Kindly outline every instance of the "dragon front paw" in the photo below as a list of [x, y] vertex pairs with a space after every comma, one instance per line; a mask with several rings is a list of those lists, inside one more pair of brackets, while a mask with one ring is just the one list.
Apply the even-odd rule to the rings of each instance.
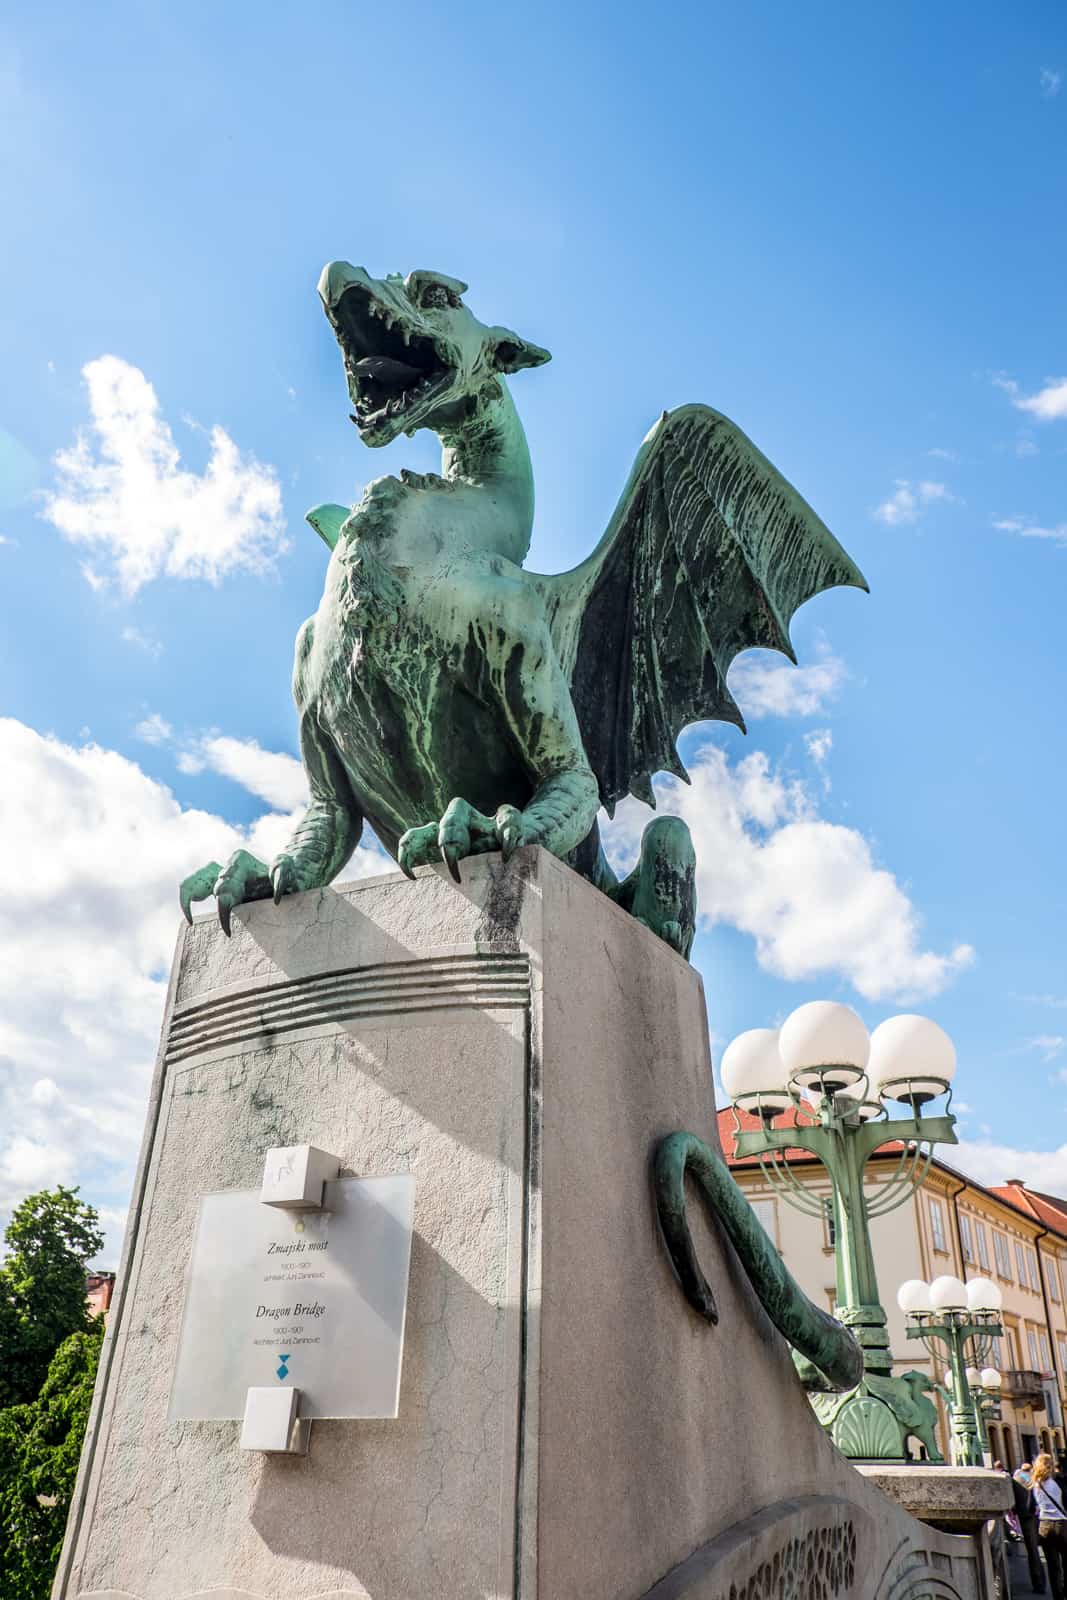
[[485, 815], [460, 797], [451, 801], [440, 821], [410, 829], [399, 840], [397, 862], [408, 877], [413, 877], [415, 867], [444, 861], [456, 883], [461, 881], [459, 862], [466, 857], [501, 850], [506, 861], [520, 845], [531, 842], [532, 836], [522, 812], [510, 805], [501, 806], [493, 817]]
[[[215, 895], [220, 925], [227, 936], [231, 934], [231, 912], [236, 905], [288, 892], [287, 888], [279, 889], [266, 865], [244, 849], [235, 852], [223, 868], [213, 862], [187, 877], [180, 886], [179, 897], [183, 913], [188, 921], [192, 922], [191, 905]], [[276, 873], [280, 864], [290, 859], [283, 856], [275, 866]]]

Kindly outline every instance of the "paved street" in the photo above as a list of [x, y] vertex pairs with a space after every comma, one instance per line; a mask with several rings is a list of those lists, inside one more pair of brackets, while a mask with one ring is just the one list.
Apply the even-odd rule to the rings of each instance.
[[[1021, 1545], [1009, 1545], [1009, 1562], [1012, 1588], [1011, 1592], [1012, 1600], [1021, 1600], [1039, 1593], [1031, 1587], [1025, 1553]], [[1048, 1595], [1047, 1581], [1044, 1593]]]

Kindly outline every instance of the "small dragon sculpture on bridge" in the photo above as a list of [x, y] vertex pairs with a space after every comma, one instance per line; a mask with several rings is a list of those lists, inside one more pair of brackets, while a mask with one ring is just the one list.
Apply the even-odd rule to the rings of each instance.
[[867, 586], [856, 566], [803, 499], [732, 422], [703, 404], [664, 413], [644, 441], [606, 532], [589, 558], [567, 574], [551, 576], [524, 571], [533, 525], [533, 479], [526, 439], [505, 380], [549, 360], [548, 352], [505, 328], [482, 324], [464, 303], [465, 283], [422, 269], [381, 279], [339, 260], [324, 268], [318, 292], [342, 352], [355, 425], [368, 447], [428, 428], [442, 440], [441, 474], [401, 473], [372, 481], [355, 507], [320, 505], [307, 518], [331, 551], [320, 609], [298, 632], [293, 685], [311, 803], [285, 849], [270, 865], [244, 850], [192, 873], [180, 887], [182, 911], [213, 894], [226, 933], [236, 905], [325, 886], [345, 867], [367, 821], [405, 873], [442, 860], [458, 880], [464, 857], [536, 843], [562, 858], [687, 958], [695, 932], [695, 859], [687, 827], [678, 817], [658, 817], [646, 827], [636, 868], [619, 882], [601, 846], [596, 816], [629, 793], [653, 805], [652, 775], [660, 769], [687, 778], [674, 743], [685, 724], [709, 718], [744, 724], [725, 681], [730, 662], [740, 650], [759, 645], [793, 655], [787, 627], [797, 606], [831, 585]]

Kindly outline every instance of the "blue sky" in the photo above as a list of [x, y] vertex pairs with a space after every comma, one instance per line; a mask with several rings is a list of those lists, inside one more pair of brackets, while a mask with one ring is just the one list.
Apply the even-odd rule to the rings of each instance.
[[[118, 1227], [133, 1162], [177, 912], [169, 896], [180, 874], [239, 840], [276, 840], [300, 795], [288, 684], [295, 628], [318, 604], [325, 553], [300, 518], [309, 503], [353, 500], [381, 472], [436, 464], [429, 434], [371, 454], [354, 435], [335, 346], [314, 293], [322, 261], [340, 255], [380, 272], [430, 266], [468, 280], [471, 307], [553, 350], [553, 363], [512, 380], [538, 475], [533, 567], [571, 566], [598, 538], [644, 432], [662, 408], [700, 399], [733, 416], [813, 503], [868, 575], [872, 595], [838, 590], [809, 604], [793, 625], [801, 672], [753, 657], [737, 680], [751, 733], [705, 725], [684, 740], [699, 781], [682, 806], [698, 837], [705, 922], [696, 948], [718, 1041], [824, 994], [854, 1003], [871, 1025], [900, 1008], [928, 1010], [957, 1040], [969, 1169], [997, 1182], [1016, 1161], [1035, 1183], [1067, 1192], [1067, 986], [1062, 828], [1067, 406], [1063, 263], [1067, 256], [1067, 13], [1059, 4], [679, 5], [657, 13], [627, 4], [268, 8], [100, 4], [82, 12], [15, 5], [0, 24], [0, 293], [0, 576], [7, 878], [0, 942], [0, 1206], [46, 1181], [79, 1179]], [[622, 817], [615, 848], [632, 847], [633, 817]]]

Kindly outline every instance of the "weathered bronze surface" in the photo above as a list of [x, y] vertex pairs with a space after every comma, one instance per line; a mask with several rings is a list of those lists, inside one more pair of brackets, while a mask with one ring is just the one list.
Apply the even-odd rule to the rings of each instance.
[[607, 530], [593, 554], [572, 572], [549, 577], [524, 571], [533, 522], [533, 480], [528, 448], [505, 378], [549, 360], [548, 352], [502, 327], [482, 325], [463, 302], [464, 283], [430, 271], [375, 280], [362, 269], [337, 261], [325, 268], [318, 289], [343, 355], [354, 420], [364, 443], [377, 447], [426, 427], [442, 440], [441, 475], [404, 472], [372, 481], [356, 507], [319, 505], [307, 517], [331, 551], [321, 605], [298, 634], [293, 685], [311, 804], [284, 852], [269, 866], [245, 851], [193, 873], [181, 886], [182, 910], [214, 893], [223, 928], [240, 902], [323, 886], [342, 870], [367, 821], [404, 871], [442, 859], [457, 878], [463, 857], [536, 842], [566, 860], [685, 956], [695, 928], [694, 858], [687, 828], [678, 818], [661, 818], [647, 829], [635, 872], [618, 883], [600, 845], [596, 816], [628, 793], [654, 805], [651, 777], [661, 768], [686, 778], [674, 742], [686, 723], [709, 718], [744, 724], [725, 682], [729, 663], [745, 647], [766, 646], [793, 656], [787, 627], [798, 605], [833, 584], [866, 585], [858, 570], [815, 513], [735, 425], [710, 408], [694, 404], [663, 415], [644, 442]]
[[713, 1293], [699, 1264], [686, 1215], [686, 1174], [697, 1180], [709, 1208], [725, 1230], [757, 1295], [774, 1325], [792, 1346], [798, 1373], [806, 1389], [835, 1394], [852, 1390], [863, 1374], [863, 1351], [850, 1331], [809, 1299], [790, 1274], [722, 1157], [693, 1134], [678, 1131], [662, 1139], [654, 1157], [654, 1183], [657, 1208], [663, 1237], [683, 1291], [692, 1308], [709, 1322], [717, 1324], [718, 1314]]

